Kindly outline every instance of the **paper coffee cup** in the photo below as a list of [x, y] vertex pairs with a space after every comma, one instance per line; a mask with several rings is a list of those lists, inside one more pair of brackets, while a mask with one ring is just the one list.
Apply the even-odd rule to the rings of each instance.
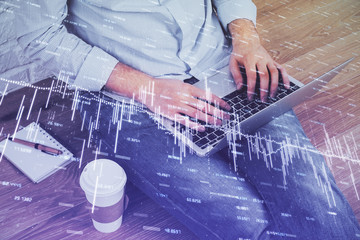
[[125, 205], [124, 203], [126, 199], [125, 193], [125, 186], [127, 179], [125, 172], [116, 162], [105, 159], [97, 159], [87, 164], [80, 176], [80, 185], [84, 192], [88, 201], [91, 205], [90, 208], [93, 224], [96, 229], [101, 232], [108, 233], [116, 231], [122, 225], [122, 217]]

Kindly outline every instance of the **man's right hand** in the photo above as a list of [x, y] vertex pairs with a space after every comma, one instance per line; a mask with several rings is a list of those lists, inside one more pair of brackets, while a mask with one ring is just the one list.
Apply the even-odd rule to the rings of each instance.
[[[189, 117], [200, 120], [211, 125], [222, 125], [222, 119], [229, 119], [230, 115], [219, 108], [230, 110], [230, 106], [222, 99], [210, 93], [191, 85], [178, 80], [170, 79], [157, 79], [143, 73], [123, 64], [119, 63], [114, 69], [106, 85], [106, 88], [128, 97], [134, 97], [137, 101], [141, 102], [145, 105], [153, 112], [175, 121], [193, 129], [204, 131], [205, 127], [197, 122], [191, 121]], [[214, 105], [213, 107], [210, 103]]]
[[[141, 89], [140, 92], [145, 93], [140, 96], [146, 96], [140, 99], [152, 112], [157, 113], [170, 119], [192, 128], [197, 129], [200, 131], [205, 131], [204, 127], [198, 123], [191, 121], [188, 117], [203, 121], [211, 125], [222, 125], [222, 119], [229, 119], [229, 115], [225, 112], [219, 109], [220, 108], [230, 110], [230, 106], [222, 99], [210, 93], [186, 83], [184, 83], [178, 80], [168, 79], [153, 79], [152, 86], [145, 89]], [[217, 108], [208, 103], [213, 103]]]

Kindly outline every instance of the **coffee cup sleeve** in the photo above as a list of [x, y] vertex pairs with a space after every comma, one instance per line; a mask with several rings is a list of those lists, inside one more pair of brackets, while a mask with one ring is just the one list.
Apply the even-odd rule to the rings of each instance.
[[[101, 223], [110, 223], [115, 221], [121, 217], [126, 209], [128, 205], [129, 200], [128, 196], [124, 194], [122, 198], [115, 204], [111, 206], [106, 207], [102, 207], [94, 206], [94, 211], [91, 212], [91, 216], [94, 221]], [[89, 203], [90, 207], [92, 207], [93, 206]]]

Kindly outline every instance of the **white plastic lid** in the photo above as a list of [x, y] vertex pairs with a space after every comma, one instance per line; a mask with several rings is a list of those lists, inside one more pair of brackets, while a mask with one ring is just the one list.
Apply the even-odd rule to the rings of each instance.
[[[96, 189], [96, 195], [103, 197], [112, 195], [122, 190], [126, 184], [127, 178], [125, 172], [122, 167], [115, 162], [107, 159], [97, 159], [87, 164], [84, 169], [80, 177], [80, 185], [83, 190], [88, 194], [95, 195], [95, 187]], [[96, 180], [97, 181], [97, 188], [96, 185]]]

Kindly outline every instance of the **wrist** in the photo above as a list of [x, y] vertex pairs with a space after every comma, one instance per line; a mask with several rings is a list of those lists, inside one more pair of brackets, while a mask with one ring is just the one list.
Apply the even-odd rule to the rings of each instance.
[[236, 19], [228, 24], [228, 28], [232, 38], [233, 42], [240, 42], [245, 43], [257, 41], [260, 42], [260, 39], [255, 27], [254, 23], [250, 20], [246, 19]]
[[131, 98], [134, 98], [134, 100], [139, 101], [141, 100], [140, 92], [145, 88], [149, 88], [154, 80], [151, 76], [148, 75], [126, 65], [119, 62], [114, 68], [110, 75], [108, 80], [105, 85], [105, 88], [124, 96]]

